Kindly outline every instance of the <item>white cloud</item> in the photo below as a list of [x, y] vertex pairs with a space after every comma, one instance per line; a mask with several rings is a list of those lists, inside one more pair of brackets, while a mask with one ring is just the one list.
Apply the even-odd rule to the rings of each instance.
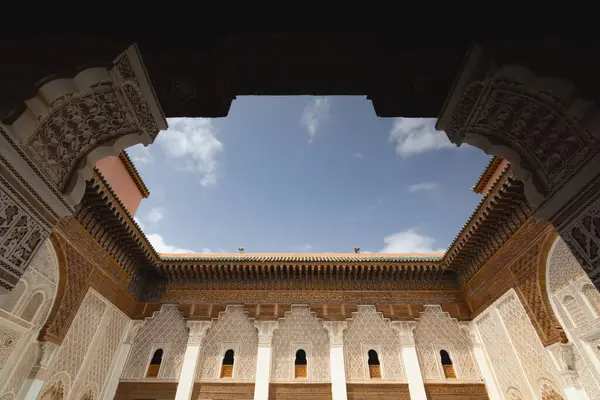
[[436, 120], [432, 118], [397, 118], [395, 122], [389, 137], [389, 141], [394, 143], [396, 152], [399, 156], [404, 157], [433, 150], [456, 147], [448, 138], [445, 133], [435, 130], [435, 124]]
[[422, 182], [424, 183], [419, 183], [410, 185], [408, 188], [409, 193], [424, 192], [432, 191], [438, 188], [439, 184], [435, 182]]
[[431, 237], [419, 234], [415, 229], [410, 229], [393, 234], [384, 238], [385, 247], [379, 252], [384, 253], [441, 253], [445, 252], [445, 248], [434, 248], [435, 239]]
[[292, 246], [292, 250], [294, 251], [301, 252], [306, 252], [310, 251], [313, 247], [312, 245], [308, 244], [304, 244], [300, 245]]
[[154, 159], [150, 151], [150, 146], [144, 146], [140, 144], [127, 149], [127, 153], [134, 163], [135, 164], [150, 164], [154, 162]]
[[144, 225], [141, 221], [141, 220], [136, 217], [134, 217], [135, 222], [137, 223], [140, 228], [141, 229], [143, 230], [144, 229]]
[[356, 159], [362, 159], [364, 157], [362, 153], [358, 152], [356, 152], [352, 154], [352, 157]]
[[152, 224], [155, 224], [162, 220], [164, 216], [164, 212], [162, 208], [160, 207], [155, 207], [150, 210], [146, 216], [145, 219], [146, 220]]
[[168, 120], [169, 125], [169, 129], [158, 136], [157, 141], [164, 148], [166, 157], [175, 159], [182, 164], [180, 168], [189, 171], [196, 171], [200, 176], [200, 182], [202, 186], [207, 186], [216, 184], [217, 180], [217, 155], [223, 151], [224, 144], [217, 139], [215, 130], [212, 124], [211, 120], [198, 118], [172, 118]]
[[170, 245], [165, 243], [164, 239], [161, 235], [156, 233], [152, 233], [147, 235], [146, 236], [152, 245], [158, 253], [194, 253], [194, 251], [192, 250], [185, 249]]
[[329, 116], [330, 104], [328, 99], [324, 97], [314, 97], [310, 103], [306, 105], [303, 111], [300, 123], [306, 126], [309, 136], [309, 143], [312, 142], [317, 132], [319, 124]]

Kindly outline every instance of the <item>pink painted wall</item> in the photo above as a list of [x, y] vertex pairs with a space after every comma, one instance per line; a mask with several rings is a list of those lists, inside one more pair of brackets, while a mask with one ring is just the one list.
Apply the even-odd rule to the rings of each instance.
[[136, 213], [138, 207], [143, 197], [136, 184], [119, 158], [115, 156], [110, 156], [97, 162], [96, 166], [110, 185], [114, 192], [124, 205], [132, 216]]

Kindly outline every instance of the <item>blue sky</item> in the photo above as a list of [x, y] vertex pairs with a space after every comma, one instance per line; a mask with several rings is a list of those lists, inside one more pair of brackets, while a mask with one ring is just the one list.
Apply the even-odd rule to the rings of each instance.
[[169, 130], [161, 132], [154, 144], [148, 147], [136, 146], [127, 150], [152, 194], [138, 208], [136, 218], [158, 252], [236, 253], [238, 247], [244, 247], [246, 253], [353, 252], [354, 247], [360, 247], [362, 252], [422, 252], [445, 251], [481, 198], [471, 190], [490, 157], [478, 149], [465, 145], [459, 148], [450, 143], [444, 133], [433, 130], [435, 119], [383, 119], [375, 115], [371, 102], [362, 96], [326, 97], [265, 97], [243, 96], [233, 101], [228, 117], [217, 119], [169, 119]]

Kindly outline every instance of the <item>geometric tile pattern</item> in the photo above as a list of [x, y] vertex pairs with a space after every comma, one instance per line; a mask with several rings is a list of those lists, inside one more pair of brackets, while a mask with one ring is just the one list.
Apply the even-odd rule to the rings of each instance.
[[207, 332], [201, 346], [196, 373], [196, 380], [218, 380], [222, 359], [228, 346], [235, 347], [234, 354], [233, 378], [229, 380], [238, 381], [254, 381], [258, 343], [258, 331], [254, 324], [243, 311], [243, 306], [228, 306], [225, 312], [220, 313], [218, 319], [214, 320]]
[[479, 376], [472, 352], [472, 344], [468, 333], [461, 329], [456, 319], [451, 318], [449, 314], [442, 311], [441, 306], [426, 306], [419, 318], [414, 333], [415, 343], [422, 374], [424, 380], [446, 380], [441, 368], [440, 349], [447, 345], [451, 345], [447, 349], [451, 358], [458, 379], [471, 380], [479, 380]]
[[[185, 320], [175, 305], [162, 305], [161, 310], [155, 313], [151, 318], [147, 318], [137, 333], [133, 341], [125, 367], [122, 374], [121, 379], [175, 380], [179, 377], [189, 335]], [[163, 349], [163, 357], [157, 378], [145, 378], [146, 371], [153, 353], [158, 348]]]
[[292, 306], [291, 311], [285, 313], [284, 319], [280, 319], [278, 328], [273, 333], [273, 364], [271, 381], [276, 382], [294, 382], [295, 378], [293, 372], [294, 368], [295, 354], [293, 342], [309, 342], [311, 347], [305, 348], [309, 371], [308, 377], [310, 382], [330, 382], [329, 367], [330, 362], [329, 351], [329, 336], [322, 323], [310, 310], [308, 306]]
[[515, 354], [512, 349], [510, 341], [504, 331], [494, 305], [492, 305], [477, 319], [476, 323], [483, 345], [488, 356], [500, 390], [508, 399], [515, 398], [513, 399], [523, 398], [522, 394], [528, 394], [530, 391], [519, 366], [519, 362]]
[[109, 307], [106, 311], [104, 318], [109, 318], [102, 333], [98, 338], [98, 343], [92, 343], [93, 358], [83, 367], [84, 369], [80, 374], [73, 386], [73, 393], [78, 393], [82, 391], [91, 384], [101, 390], [108, 375], [111, 365], [122, 340], [129, 322], [128, 318], [114, 307]]
[[344, 334], [344, 356], [346, 371], [346, 378], [348, 382], [370, 382], [367, 364], [367, 353], [371, 346], [379, 348], [378, 355], [381, 367], [383, 372], [381, 381], [404, 381], [405, 377], [401, 359], [401, 351], [399, 334], [392, 327], [390, 321], [377, 312], [374, 306], [365, 306], [361, 305], [348, 321], [348, 326]]
[[[63, 342], [60, 347], [52, 364], [48, 376], [52, 376], [60, 373], [64, 373], [73, 381], [82, 367], [82, 363], [107, 306], [100, 298], [90, 291], [89, 291], [85, 297], [79, 309]], [[71, 389], [67, 387], [65, 391]]]
[[546, 351], [543, 346], [540, 339], [532, 325], [530, 320], [525, 310], [517, 297], [516, 293], [513, 292], [498, 304], [497, 309], [503, 321], [511, 341], [520, 360], [528, 380], [535, 393], [540, 393], [541, 389], [539, 386], [541, 380], [546, 381], [548, 385], [552, 384], [557, 392], [561, 393], [559, 381], [555, 376], [554, 369], [551, 364]]

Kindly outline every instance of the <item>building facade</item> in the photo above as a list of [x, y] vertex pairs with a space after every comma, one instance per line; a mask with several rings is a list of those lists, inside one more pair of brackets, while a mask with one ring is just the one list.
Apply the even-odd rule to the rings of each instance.
[[3, 116], [0, 131], [0, 400], [17, 399], [416, 399], [596, 399], [600, 390], [600, 327], [598, 198], [600, 144], [595, 105], [577, 97], [565, 82], [539, 77], [523, 66], [497, 64], [478, 46], [470, 51], [440, 112], [437, 126], [456, 144], [469, 143], [495, 154], [473, 189], [483, 198], [444, 254], [335, 254], [157, 254], [133, 217], [140, 203], [150, 193], [123, 149], [137, 143], [151, 144], [167, 124], [160, 104], [174, 105], [166, 94], [157, 97], [137, 46], [132, 45], [106, 65], [81, 69], [71, 78], [41, 80], [17, 110]]

